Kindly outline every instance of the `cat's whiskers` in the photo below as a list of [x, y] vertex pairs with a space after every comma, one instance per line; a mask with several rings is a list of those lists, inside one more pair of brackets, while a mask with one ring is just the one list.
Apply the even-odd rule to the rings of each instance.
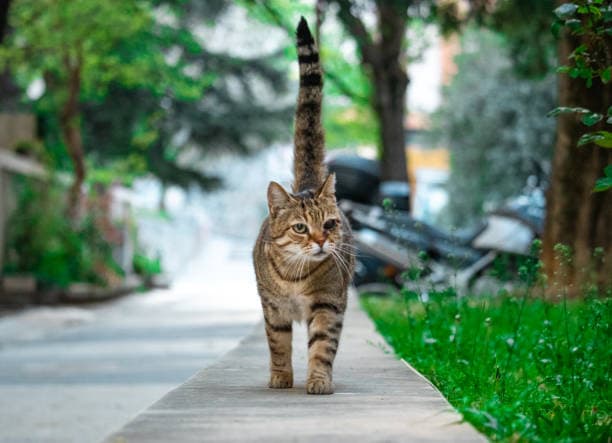
[[340, 254], [344, 254], [351, 257], [357, 257], [357, 254], [355, 253], [349, 252], [344, 250], [338, 249], [336, 252]]
[[343, 253], [345, 253], [354, 257], [358, 256], [357, 255], [357, 248], [352, 245], [346, 244], [341, 244], [334, 246], [333, 250], [334, 249], [335, 249]]
[[342, 276], [344, 268], [341, 262], [340, 263], [336, 255], [332, 253], [332, 255], [331, 256], [337, 269], [338, 269], [338, 271]]
[[302, 265], [300, 268], [298, 275], [297, 274], [296, 278], [301, 276], [303, 271], [304, 267], [308, 264], [309, 260], [308, 256], [305, 253], [303, 256]]
[[350, 275], [350, 272], [348, 264], [345, 261], [339, 254], [336, 250], [331, 250], [331, 255], [335, 262], [340, 273], [343, 274]]
[[295, 255], [295, 266], [293, 267], [289, 276], [292, 279], [297, 279], [300, 274], [300, 270], [303, 264], [304, 259], [302, 255]]
[[302, 265], [303, 259], [302, 254], [290, 254], [286, 261], [288, 265], [288, 273], [289, 277], [293, 279], [297, 278], [300, 272], [299, 270]]

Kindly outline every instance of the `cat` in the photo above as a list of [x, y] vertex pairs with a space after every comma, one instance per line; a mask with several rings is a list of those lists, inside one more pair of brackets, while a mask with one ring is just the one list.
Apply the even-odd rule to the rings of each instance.
[[333, 394], [332, 375], [333, 363], [338, 347], [347, 301], [347, 291], [352, 278], [354, 263], [351, 228], [346, 218], [338, 207], [335, 195], [335, 175], [327, 173], [324, 163], [324, 132], [321, 121], [322, 95], [323, 82], [318, 50], [305, 19], [302, 17], [297, 28], [297, 49], [300, 73], [300, 83], [295, 116], [294, 151], [294, 180], [291, 193], [275, 182], [270, 183], [267, 192], [269, 215], [263, 223], [253, 251], [253, 257], [258, 291], [261, 299], [270, 354], [270, 388], [289, 388], [293, 387], [292, 350], [292, 322], [305, 320], [308, 328], [308, 367], [306, 389], [308, 394]]

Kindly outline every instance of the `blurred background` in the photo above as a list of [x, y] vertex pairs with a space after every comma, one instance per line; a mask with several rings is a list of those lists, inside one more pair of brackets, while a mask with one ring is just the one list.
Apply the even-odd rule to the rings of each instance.
[[610, 34], [584, 23], [609, 23], [611, 10], [600, 1], [593, 12], [578, 2], [486, 0], [391, 1], [343, 0], [5, 0], [0, 3], [0, 400], [0, 435], [4, 441], [97, 441], [176, 385], [235, 345], [261, 317], [249, 255], [260, 223], [267, 213], [265, 193], [269, 180], [291, 184], [293, 109], [299, 81], [293, 30], [301, 14], [307, 18], [320, 43], [325, 76], [324, 121], [330, 168], [338, 174], [339, 194], [356, 230], [360, 257], [357, 284], [403, 285], [399, 277], [425, 254], [434, 261], [427, 269], [432, 282], [458, 285], [462, 291], [495, 290], [513, 282], [499, 273], [499, 262], [519, 266], [521, 257], [529, 256], [533, 239], [542, 239], [542, 258], [551, 282], [557, 274], [553, 246], [564, 242], [576, 256], [563, 284], [576, 289], [591, 283], [609, 286], [612, 262], [601, 259], [611, 245], [612, 178], [610, 140]]

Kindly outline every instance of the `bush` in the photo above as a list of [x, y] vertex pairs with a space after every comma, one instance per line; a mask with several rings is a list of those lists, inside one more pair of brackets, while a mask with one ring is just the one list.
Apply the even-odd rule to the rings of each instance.
[[8, 222], [5, 273], [25, 273], [34, 275], [43, 287], [66, 287], [72, 282], [87, 282], [104, 285], [108, 283], [109, 275], [121, 275], [122, 271], [112, 257], [112, 247], [105, 239], [96, 225], [95, 215], [89, 214], [74, 228], [65, 215], [65, 189], [55, 181], [38, 183], [22, 178], [14, 181], [17, 196], [17, 207]]
[[154, 258], [148, 256], [141, 252], [134, 253], [133, 264], [134, 272], [139, 275], [145, 277], [151, 277], [156, 275], [160, 275], [162, 272], [161, 258], [158, 256]]
[[472, 29], [462, 36], [462, 52], [456, 58], [458, 72], [444, 92], [444, 102], [434, 118], [433, 136], [436, 142], [448, 146], [451, 151], [451, 171], [448, 187], [451, 191], [446, 221], [455, 226], [464, 226], [474, 221], [490, 206], [497, 206], [505, 199], [518, 193], [524, 186], [527, 178], [549, 163], [554, 139], [554, 120], [545, 116], [555, 105], [555, 84], [553, 75], [538, 79], [529, 79], [519, 76], [515, 71], [506, 45], [502, 37], [492, 32]]

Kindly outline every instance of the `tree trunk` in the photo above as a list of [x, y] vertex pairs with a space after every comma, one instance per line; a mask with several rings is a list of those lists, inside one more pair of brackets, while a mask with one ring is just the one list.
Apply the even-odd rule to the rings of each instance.
[[404, 120], [406, 104], [406, 95], [408, 83], [408, 78], [405, 67], [404, 44], [407, 17], [406, 12], [407, 5], [402, 2], [393, 2], [377, 1], [378, 25], [380, 35], [375, 56], [372, 61], [374, 90], [374, 105], [380, 127], [380, 139], [382, 151], [382, 158], [381, 171], [383, 180], [407, 181]]
[[[14, 110], [19, 108], [20, 100], [19, 101], [20, 90], [13, 80], [12, 76], [9, 69], [7, 68], [0, 72], [0, 109], [4, 111], [9, 110]], [[10, 28], [8, 24], [8, 16], [11, 4], [11, 0], [0, 1], [0, 46], [4, 41], [4, 40], [10, 32]]]
[[9, 27], [8, 24], [8, 16], [10, 8], [11, 0], [2, 0], [0, 3], [0, 43], [1, 45], [7, 33]]
[[79, 106], [79, 96], [81, 85], [81, 66], [80, 59], [74, 66], [66, 55], [65, 60], [65, 65], [68, 73], [67, 96], [66, 100], [61, 111], [60, 120], [60, 124], [63, 137], [66, 147], [74, 168], [74, 180], [69, 191], [68, 200], [68, 216], [72, 221], [76, 221], [80, 215], [82, 196], [82, 188], [86, 175], [86, 171], [82, 139], [81, 128], [80, 129], [81, 118]]
[[[596, 178], [603, 176], [603, 169], [612, 162], [612, 150], [592, 145], [577, 147], [578, 140], [584, 133], [603, 129], [603, 125], [588, 128], [581, 123], [579, 117], [572, 114], [562, 114], [558, 121], [550, 187], [547, 196], [547, 208], [542, 257], [549, 283], [549, 295], [556, 296], [566, 291], [571, 297], [584, 295], [584, 287], [593, 283], [606, 287], [612, 286], [612, 191], [592, 193]], [[612, 102], [612, 89], [610, 84], [605, 85], [597, 78], [591, 88], [587, 88], [583, 79], [571, 79], [568, 75], [560, 75], [558, 88], [560, 106], [580, 106], [605, 115]], [[562, 65], [567, 63], [568, 56], [580, 43], [579, 38], [565, 34], [559, 42], [559, 58]], [[555, 247], [559, 243], [571, 248], [572, 256], [570, 261], [559, 260]], [[595, 248], [602, 248], [607, 258], [594, 258]]]
[[347, 0], [335, 0], [339, 8], [338, 17], [346, 29], [355, 39], [360, 51], [362, 65], [369, 74], [373, 85], [373, 105], [379, 124], [381, 156], [381, 174], [383, 180], [407, 181], [404, 128], [405, 107], [408, 78], [405, 68], [404, 39], [408, 17], [406, 12], [410, 2], [402, 1], [376, 1], [378, 24], [375, 41], [370, 35], [364, 23], [355, 13], [354, 2]]
[[378, 66], [374, 73], [374, 88], [375, 92], [374, 105], [380, 128], [380, 141], [382, 152], [381, 172], [383, 180], [407, 181], [407, 170], [405, 150], [405, 139], [404, 124], [406, 91], [408, 82], [406, 74], [398, 67]]

